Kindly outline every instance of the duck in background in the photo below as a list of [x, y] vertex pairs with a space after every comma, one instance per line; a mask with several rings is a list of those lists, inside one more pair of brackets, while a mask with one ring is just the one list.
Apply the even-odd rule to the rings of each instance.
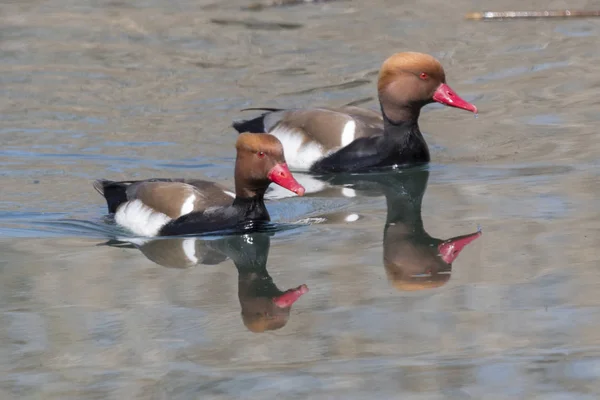
[[200, 264], [209, 265], [217, 265], [230, 257], [238, 271], [238, 296], [241, 308], [242, 321], [248, 330], [257, 333], [280, 329], [286, 325], [289, 319], [292, 305], [309, 290], [305, 284], [283, 291], [276, 286], [267, 270], [267, 263], [270, 246], [270, 234], [256, 232], [239, 235], [233, 235], [213, 240], [204, 240], [197, 238], [142, 239], [134, 238], [123, 241], [112, 240], [104, 244], [116, 247], [137, 248], [150, 260], [162, 266], [170, 268], [189, 268]]
[[106, 199], [109, 213], [115, 213], [115, 220], [117, 224], [128, 229], [137, 235], [146, 237], [196, 234], [226, 230], [245, 231], [257, 228], [263, 223], [271, 220], [264, 203], [264, 195], [269, 185], [273, 182], [291, 191], [300, 196], [304, 195], [304, 189], [295, 179], [288, 168], [281, 143], [276, 137], [263, 133], [244, 133], [239, 136], [236, 142], [237, 156], [235, 166], [235, 193], [218, 183], [202, 180], [168, 179], [154, 179], [139, 181], [119, 181], [99, 180], [94, 182], [94, 188]]
[[477, 113], [477, 107], [464, 100], [446, 84], [445, 72], [439, 61], [427, 54], [411, 52], [393, 54], [382, 64], [377, 84], [381, 113], [356, 107], [292, 109], [253, 108], [247, 109], [268, 111], [253, 119], [233, 122], [233, 127], [239, 132], [252, 131], [267, 132], [277, 137], [283, 144], [285, 155], [292, 170], [306, 170], [317, 174], [350, 172], [363, 172], [382, 167], [411, 165], [430, 162], [430, 156], [427, 144], [419, 128], [418, 121], [421, 108], [427, 104], [435, 102]]

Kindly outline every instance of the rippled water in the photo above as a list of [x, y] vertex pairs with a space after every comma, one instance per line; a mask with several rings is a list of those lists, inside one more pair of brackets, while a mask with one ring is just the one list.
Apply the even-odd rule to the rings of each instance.
[[[600, 23], [594, 19], [466, 22], [462, 16], [469, 11], [521, 9], [521, 2], [353, 1], [242, 11], [247, 1], [30, 1], [0, 4], [0, 176], [0, 398], [5, 399], [142, 399], [311, 398], [503, 399], [507, 398], [596, 399], [600, 391], [600, 278], [598, 144], [600, 54], [597, 50]], [[443, 60], [450, 86], [481, 110], [478, 120], [461, 111], [429, 105], [420, 121], [431, 147], [433, 163], [426, 168], [323, 182], [324, 190], [312, 196], [268, 202], [274, 223], [286, 228], [243, 237], [192, 238], [133, 243], [105, 217], [105, 205], [90, 184], [96, 178], [203, 177], [231, 182], [236, 133], [228, 126], [248, 106], [358, 105], [375, 108], [375, 78], [381, 62], [391, 53], [403, 50], [427, 51]], [[437, 258], [438, 248], [449, 238], [476, 232], [481, 227], [483, 235], [465, 247], [450, 269]], [[273, 306], [272, 297], [304, 284], [310, 289], [290, 308]], [[525, 9], [549, 6], [536, 1]], [[587, 3], [569, 2], [573, 9]]]

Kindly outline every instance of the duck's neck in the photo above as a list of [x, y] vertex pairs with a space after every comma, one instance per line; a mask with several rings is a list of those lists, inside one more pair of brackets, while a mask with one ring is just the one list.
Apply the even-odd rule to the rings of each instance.
[[232, 206], [243, 221], [270, 221], [270, 217], [268, 212], [264, 203], [264, 193], [248, 197], [237, 195]]
[[394, 125], [401, 125], [409, 123], [417, 126], [419, 117], [420, 116], [421, 106], [417, 105], [412, 106], [408, 105], [397, 105], [390, 103], [389, 99], [381, 98], [379, 100], [381, 110], [384, 120]]
[[417, 136], [422, 137], [418, 124], [418, 120], [420, 113], [420, 108], [400, 107], [387, 107], [381, 102], [380, 106], [384, 122], [384, 132], [386, 135], [401, 136], [410, 136], [415, 133]]
[[425, 163], [430, 161], [430, 157], [428, 147], [418, 125], [418, 120], [420, 113], [420, 108], [415, 109], [409, 108], [395, 108], [392, 110], [388, 110], [381, 104], [381, 109], [384, 122], [384, 137], [399, 148], [403, 154], [403, 157], [407, 163], [417, 163], [421, 162]]

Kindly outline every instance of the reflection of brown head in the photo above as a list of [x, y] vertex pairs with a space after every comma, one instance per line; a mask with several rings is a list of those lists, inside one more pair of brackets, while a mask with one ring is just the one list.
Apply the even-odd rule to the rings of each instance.
[[302, 285], [294, 289], [290, 289], [285, 292], [280, 292], [274, 296], [270, 296], [259, 293], [253, 292], [250, 287], [244, 287], [241, 280], [238, 293], [242, 310], [241, 313], [244, 325], [252, 332], [259, 333], [269, 330], [276, 330], [281, 328], [287, 324], [292, 304], [308, 291], [307, 285]]
[[289, 317], [290, 308], [281, 309], [275, 306], [271, 300], [267, 298], [257, 298], [252, 301], [251, 300], [252, 306], [246, 307], [242, 306], [242, 316], [243, 322], [249, 331], [256, 333], [261, 333], [265, 331], [279, 329], [286, 325]]
[[399, 266], [386, 262], [384, 262], [388, 279], [398, 291], [416, 291], [430, 289], [440, 287], [447, 283], [451, 276], [451, 269], [439, 272], [416, 275], [405, 275]]
[[458, 256], [465, 246], [481, 235], [480, 231], [467, 235], [456, 237], [443, 241], [426, 236], [416, 236], [412, 233], [406, 231], [405, 227], [400, 224], [387, 227], [384, 238], [384, 264], [387, 276], [396, 289], [403, 291], [414, 291], [435, 288], [442, 286], [448, 282], [451, 276], [452, 263]]

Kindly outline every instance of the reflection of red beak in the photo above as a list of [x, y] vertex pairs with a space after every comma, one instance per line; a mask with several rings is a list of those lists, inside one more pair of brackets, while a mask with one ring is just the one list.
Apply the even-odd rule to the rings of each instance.
[[463, 249], [467, 245], [482, 235], [482, 231], [478, 231], [478, 232], [449, 239], [439, 245], [438, 248], [441, 257], [446, 264], [451, 264], [458, 256]]
[[442, 104], [452, 107], [460, 108], [477, 114], [477, 110], [476, 106], [468, 102], [463, 99], [451, 88], [447, 84], [441, 83], [434, 93], [433, 100]]
[[280, 308], [287, 308], [292, 306], [301, 296], [309, 291], [308, 287], [304, 284], [294, 289], [290, 289], [281, 295], [273, 298], [273, 302]]
[[291, 173], [289, 169], [285, 163], [281, 163], [273, 167], [269, 172], [267, 176], [269, 180], [301, 196], [305, 193], [304, 187], [297, 182]]

